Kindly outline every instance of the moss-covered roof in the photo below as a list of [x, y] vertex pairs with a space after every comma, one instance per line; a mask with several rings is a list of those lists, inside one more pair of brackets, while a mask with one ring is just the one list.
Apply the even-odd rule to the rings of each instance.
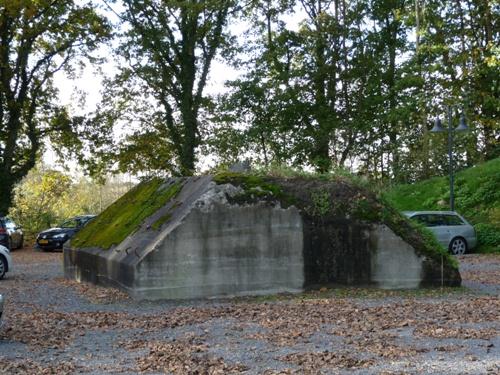
[[[71, 241], [73, 247], [79, 248], [96, 247], [107, 249], [122, 242], [128, 236], [138, 229], [145, 219], [155, 213], [171, 199], [176, 196], [182, 187], [182, 182], [178, 181], [172, 184], [166, 185], [164, 179], [155, 178], [155, 179], [140, 183], [111, 205], [79, 232], [76, 235]], [[160, 225], [166, 220], [162, 216]]]

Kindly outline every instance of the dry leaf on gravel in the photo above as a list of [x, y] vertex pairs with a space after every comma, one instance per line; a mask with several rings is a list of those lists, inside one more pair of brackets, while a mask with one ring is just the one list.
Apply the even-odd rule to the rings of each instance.
[[74, 280], [70, 280], [62, 278], [56, 278], [53, 282], [61, 285], [65, 287], [69, 287], [75, 289], [78, 293], [91, 302], [95, 304], [109, 304], [129, 300], [130, 298], [127, 293], [115, 288], [98, 286], [92, 284], [84, 283], [80, 283]]
[[138, 341], [127, 346], [128, 349], [139, 350], [147, 349], [148, 353], [144, 356], [138, 358], [136, 371], [141, 373], [156, 372], [182, 374], [223, 374], [240, 373], [248, 369], [247, 367], [240, 364], [226, 364], [222, 358], [213, 356], [208, 354], [208, 346], [201, 337], [190, 337], [190, 338], [178, 340], [174, 342], [152, 341]]
[[315, 370], [325, 368], [340, 368], [353, 369], [366, 368], [374, 364], [374, 360], [370, 359], [358, 359], [345, 353], [325, 351], [321, 352], [294, 353], [278, 358], [282, 361], [291, 362], [305, 370]]
[[58, 362], [49, 364], [49, 365], [36, 362], [30, 359], [18, 360], [10, 360], [6, 358], [0, 357], [0, 374], [21, 374], [54, 375], [74, 374], [77, 369], [73, 363], [66, 361]]
[[423, 336], [441, 339], [446, 338], [469, 339], [482, 339], [487, 340], [492, 338], [498, 335], [498, 329], [476, 329], [460, 327], [432, 326], [426, 326], [424, 327], [419, 327], [413, 332], [417, 336]]

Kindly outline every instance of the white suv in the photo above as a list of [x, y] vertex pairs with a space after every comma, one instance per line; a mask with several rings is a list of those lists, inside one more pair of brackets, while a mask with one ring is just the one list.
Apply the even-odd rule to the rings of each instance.
[[0, 245], [0, 279], [1, 279], [5, 276], [6, 272], [10, 271], [12, 268], [12, 260], [10, 254], [10, 252], [8, 248], [2, 245]]
[[441, 244], [449, 249], [452, 254], [461, 255], [476, 246], [477, 242], [476, 234], [473, 226], [469, 223], [461, 216], [455, 212], [451, 211], [413, 211], [411, 212], [402, 212], [409, 218], [424, 225], [435, 234], [436, 238]]

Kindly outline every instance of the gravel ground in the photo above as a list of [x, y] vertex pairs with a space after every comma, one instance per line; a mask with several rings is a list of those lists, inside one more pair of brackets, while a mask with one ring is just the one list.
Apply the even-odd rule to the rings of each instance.
[[414, 291], [384, 291], [350, 288], [318, 291], [291, 296], [285, 295], [227, 300], [136, 302], [117, 290], [79, 284], [63, 279], [61, 253], [40, 253], [27, 248], [13, 252], [15, 268], [0, 284], [0, 291], [7, 299], [0, 335], [0, 373], [56, 374], [75, 373], [106, 374], [110, 373], [131, 374], [193, 373], [208, 374], [236, 373], [257, 374], [319, 373], [332, 374], [500, 374], [500, 255], [467, 255], [459, 258], [464, 287], [456, 289], [434, 289]]

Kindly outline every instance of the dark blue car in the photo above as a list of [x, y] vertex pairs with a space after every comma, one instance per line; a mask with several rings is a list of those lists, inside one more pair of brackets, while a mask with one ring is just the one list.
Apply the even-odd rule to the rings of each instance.
[[58, 227], [45, 230], [37, 235], [35, 247], [42, 250], [62, 250], [63, 244], [95, 217], [97, 215], [83, 215], [81, 216], [77, 216], [64, 222]]

